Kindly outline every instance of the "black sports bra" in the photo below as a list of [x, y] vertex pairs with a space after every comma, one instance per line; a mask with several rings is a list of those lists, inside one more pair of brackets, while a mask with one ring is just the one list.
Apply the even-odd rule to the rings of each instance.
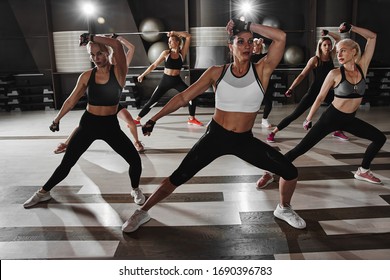
[[113, 106], [119, 103], [122, 92], [122, 88], [119, 84], [115, 76], [114, 70], [114, 66], [111, 66], [110, 72], [110, 76], [108, 82], [104, 84], [96, 84], [95, 77], [97, 69], [96, 67], [93, 69], [90, 77], [88, 83], [87, 93], [88, 103], [95, 106]]
[[183, 59], [181, 54], [178, 55], [180, 56], [176, 59], [173, 59], [171, 56], [171, 54], [169, 54], [166, 59], [165, 64], [165, 68], [171, 69], [175, 69], [180, 70], [182, 68], [183, 64]]
[[340, 82], [334, 89], [334, 96], [340, 98], [351, 99], [358, 98], [362, 98], [364, 95], [366, 87], [366, 83], [364, 75], [359, 65], [357, 63], [356, 65], [357, 67], [362, 76], [362, 78], [357, 84], [353, 84], [346, 79], [345, 73], [345, 69], [343, 65], [340, 67], [340, 71], [342, 76], [342, 78]]

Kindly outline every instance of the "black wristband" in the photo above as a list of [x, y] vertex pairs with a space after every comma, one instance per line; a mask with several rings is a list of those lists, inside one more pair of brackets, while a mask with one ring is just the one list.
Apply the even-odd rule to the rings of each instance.
[[94, 39], [95, 35], [94, 34], [90, 34], [90, 38], [89, 41], [94, 42]]

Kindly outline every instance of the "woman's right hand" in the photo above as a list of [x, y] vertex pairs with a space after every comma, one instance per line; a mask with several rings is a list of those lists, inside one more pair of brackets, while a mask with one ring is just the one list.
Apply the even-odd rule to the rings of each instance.
[[322, 29], [321, 32], [321, 36], [327, 36], [329, 33], [330, 32], [326, 29]]
[[57, 123], [53, 121], [51, 125], [49, 127], [52, 132], [59, 131], [59, 122]]

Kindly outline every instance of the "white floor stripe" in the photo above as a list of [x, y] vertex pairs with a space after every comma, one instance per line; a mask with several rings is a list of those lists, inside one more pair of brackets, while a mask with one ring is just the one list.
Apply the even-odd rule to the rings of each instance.
[[286, 254], [275, 254], [274, 256], [276, 260], [389, 260], [390, 253], [390, 249], [379, 249], [375, 250], [361, 250], [343, 251], [321, 252], [300, 253]]
[[372, 233], [385, 233], [390, 232], [390, 218], [372, 218], [368, 219], [357, 219], [343, 220], [321, 221], [319, 222], [322, 227], [326, 233], [326, 234], [331, 235], [349, 234]]
[[87, 259], [96, 258], [108, 258], [113, 257], [119, 243], [119, 241], [18, 241], [16, 242], [0, 242], [0, 259], [56, 259], [83, 258]]
[[[121, 226], [139, 206], [135, 204], [122, 204], [120, 203], [111, 205], [102, 203], [62, 204], [49, 204], [45, 207], [39, 207], [26, 210], [20, 205], [9, 205], [6, 207], [0, 207], [0, 227], [50, 227], [55, 226], [70, 227], [79, 226], [86, 227], [91, 226], [114, 227]], [[190, 203], [187, 202], [183, 203], [162, 203], [157, 205], [149, 211], [155, 222], [149, 225], [185, 226], [202, 225], [231, 225], [240, 224], [239, 211], [236, 203], [232, 202], [202, 202]]]

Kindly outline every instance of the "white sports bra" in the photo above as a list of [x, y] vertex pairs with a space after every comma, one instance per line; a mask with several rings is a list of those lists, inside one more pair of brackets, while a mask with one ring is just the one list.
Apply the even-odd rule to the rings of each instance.
[[252, 62], [247, 72], [243, 77], [236, 77], [232, 71], [232, 64], [225, 68], [222, 73], [221, 76], [216, 83], [215, 96], [215, 105], [217, 109], [230, 112], [257, 112], [260, 108], [264, 95], [264, 90], [258, 77]]

